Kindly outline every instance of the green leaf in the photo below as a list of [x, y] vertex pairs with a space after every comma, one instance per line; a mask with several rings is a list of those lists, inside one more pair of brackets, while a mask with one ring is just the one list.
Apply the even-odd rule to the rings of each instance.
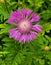
[[43, 25], [43, 29], [42, 34], [46, 31], [48, 34], [50, 32], [51, 28], [51, 23], [50, 22], [48, 23], [44, 23]]
[[43, 10], [40, 14], [41, 18], [43, 18], [45, 20], [49, 19], [51, 16], [51, 11], [49, 10]]
[[34, 11], [36, 11], [41, 7], [43, 2], [45, 1], [42, 0], [28, 0], [28, 1], [31, 5], [32, 6], [34, 7]]
[[46, 57], [47, 58], [50, 60], [51, 60], [51, 52], [47, 52]]
[[0, 28], [6, 28], [7, 26], [7, 24], [0, 24]]
[[1, 27], [0, 34], [6, 33], [10, 32], [8, 31], [14, 27], [13, 25], [9, 26], [9, 24], [0, 24], [0, 29]]

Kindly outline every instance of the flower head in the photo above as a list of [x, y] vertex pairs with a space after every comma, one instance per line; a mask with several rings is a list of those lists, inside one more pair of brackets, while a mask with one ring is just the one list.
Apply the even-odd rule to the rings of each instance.
[[[19, 10], [13, 12], [10, 17], [8, 21], [8, 23], [12, 25], [17, 24], [15, 26], [17, 27], [12, 29], [9, 31], [10, 36], [15, 39], [18, 40], [20, 41], [18, 42], [25, 42], [23, 43], [27, 42], [32, 41], [30, 40], [36, 39], [37, 36], [39, 32], [41, 32], [42, 27], [41, 26], [39, 23], [36, 22], [40, 20], [40, 18], [37, 14], [32, 12], [32, 10], [28, 10], [22, 9], [21, 11]], [[36, 23], [38, 24], [35, 24]]]

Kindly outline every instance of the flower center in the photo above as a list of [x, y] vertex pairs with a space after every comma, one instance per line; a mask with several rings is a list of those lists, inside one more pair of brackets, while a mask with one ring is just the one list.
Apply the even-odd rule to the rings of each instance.
[[21, 29], [26, 30], [29, 28], [29, 23], [25, 21], [20, 24]]
[[30, 32], [32, 25], [30, 21], [24, 19], [20, 21], [19, 20], [18, 27], [19, 31], [23, 33]]

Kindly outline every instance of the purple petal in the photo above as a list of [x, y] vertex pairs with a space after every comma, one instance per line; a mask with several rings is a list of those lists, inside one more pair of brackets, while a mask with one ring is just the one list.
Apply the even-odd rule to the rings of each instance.
[[31, 22], [35, 22], [40, 20], [40, 17], [35, 13], [33, 13], [32, 16]]
[[27, 13], [27, 10], [23, 9], [22, 10], [22, 16], [24, 19]]
[[10, 36], [13, 38], [18, 40], [20, 37], [21, 35], [22, 34], [15, 29], [11, 29], [9, 32]]
[[28, 35], [24, 34], [20, 37], [19, 42], [21, 42], [25, 43], [27, 40], [27, 36]]
[[37, 33], [36, 32], [32, 32], [28, 34], [24, 34], [20, 37], [19, 42], [24, 42], [22, 43], [29, 42], [37, 37]]
[[42, 25], [37, 24], [35, 25], [34, 25], [32, 29], [38, 32], [41, 32], [42, 27], [40, 26]]
[[27, 42], [32, 41], [30, 40], [36, 39], [37, 35], [37, 33], [35, 32], [31, 32], [31, 33], [27, 35]]
[[29, 42], [35, 37], [35, 33], [33, 37], [33, 33], [29, 34], [23, 34], [19, 40], [19, 42], [24, 42], [22, 43]]
[[9, 24], [14, 24], [14, 20], [10, 19], [7, 21]]
[[14, 11], [10, 17], [10, 18], [14, 20], [18, 20], [18, 19], [21, 15], [19, 10], [15, 11]]
[[15, 32], [15, 28], [10, 30], [9, 31], [10, 36], [12, 36]]
[[36, 39], [37, 35], [37, 33], [35, 32], [31, 32], [31, 35], [32, 39]]
[[16, 22], [20, 20], [20, 17], [21, 15], [19, 10], [15, 11], [11, 14], [9, 21], [8, 19], [8, 22], [10, 24], [14, 24], [15, 22], [16, 20]]
[[32, 39], [31, 34], [28, 34], [27, 37], [27, 42], [31, 41]]
[[28, 17], [32, 12], [32, 10], [28, 10], [26, 16], [27, 19]]

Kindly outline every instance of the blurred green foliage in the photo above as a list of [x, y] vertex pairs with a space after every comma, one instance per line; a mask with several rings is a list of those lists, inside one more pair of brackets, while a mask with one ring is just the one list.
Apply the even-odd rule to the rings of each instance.
[[[51, 65], [51, 0], [0, 0], [0, 65]], [[30, 42], [25, 44], [21, 44], [17, 41], [10, 38], [8, 32], [12, 27], [13, 29], [13, 26], [11, 26], [8, 24], [7, 23], [7, 19], [8, 21], [9, 17], [14, 10], [18, 9], [19, 8], [32, 9], [33, 11], [38, 13], [40, 17], [41, 18], [39, 22], [42, 26], [43, 28], [41, 33], [39, 33], [38, 38]], [[49, 48], [46, 47], [47, 45], [48, 47]]]

